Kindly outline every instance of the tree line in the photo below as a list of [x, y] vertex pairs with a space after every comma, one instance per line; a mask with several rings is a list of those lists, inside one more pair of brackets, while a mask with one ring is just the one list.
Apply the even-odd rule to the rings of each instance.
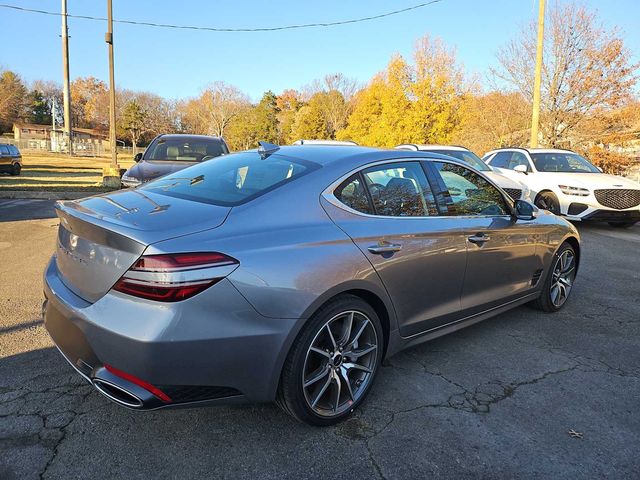
[[[464, 145], [480, 154], [499, 146], [525, 146], [529, 137], [535, 55], [535, 25], [533, 21], [497, 53], [497, 63], [484, 83], [467, 74], [452, 49], [440, 40], [425, 36], [415, 43], [412, 57], [393, 56], [385, 69], [363, 86], [341, 73], [331, 74], [299, 89], [288, 89], [278, 94], [268, 90], [257, 103], [233, 85], [220, 81], [210, 83], [196, 97], [173, 101], [148, 92], [119, 90], [117, 98], [117, 137], [133, 145], [145, 145], [158, 133], [192, 133], [224, 136], [232, 150], [254, 148], [259, 139], [286, 145], [300, 138], [352, 140], [365, 145], [391, 147], [400, 143], [431, 143]], [[637, 139], [640, 129], [640, 103], [635, 95], [639, 65], [630, 63], [630, 55], [618, 30], [603, 28], [594, 11], [575, 3], [557, 3], [548, 11], [544, 50], [540, 142], [543, 146], [573, 148], [588, 154], [608, 170], [622, 169], [629, 160], [607, 147]], [[16, 73], [4, 69], [0, 74], [0, 131], [9, 131], [13, 122], [51, 123], [54, 114], [58, 124], [62, 124], [61, 89], [55, 82], [37, 81], [27, 86]], [[71, 85], [73, 127], [108, 129], [108, 86], [98, 78], [76, 78]]]

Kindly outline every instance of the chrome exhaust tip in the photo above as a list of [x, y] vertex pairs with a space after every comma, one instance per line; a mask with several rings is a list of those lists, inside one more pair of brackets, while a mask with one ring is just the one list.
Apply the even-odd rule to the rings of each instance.
[[123, 387], [109, 381], [99, 378], [94, 378], [92, 381], [93, 386], [103, 395], [114, 402], [126, 407], [131, 408], [139, 409], [144, 406], [144, 402], [138, 397]]

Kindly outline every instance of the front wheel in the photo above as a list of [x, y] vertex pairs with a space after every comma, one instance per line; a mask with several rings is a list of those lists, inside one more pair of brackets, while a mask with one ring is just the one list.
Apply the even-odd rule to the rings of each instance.
[[340, 295], [313, 315], [296, 340], [285, 362], [279, 385], [277, 402], [283, 410], [298, 420], [313, 425], [324, 426], [336, 424], [346, 418], [364, 400], [370, 389], [380, 365], [383, 351], [383, 336], [380, 321], [376, 313], [370, 305], [358, 297], [350, 295]]
[[551, 263], [551, 267], [545, 279], [541, 294], [539, 298], [533, 302], [533, 306], [545, 312], [555, 312], [559, 310], [564, 306], [570, 295], [576, 275], [577, 261], [576, 253], [573, 247], [568, 243], [563, 243], [555, 254]]
[[534, 203], [539, 209], [547, 210], [556, 215], [560, 215], [560, 206], [559, 201], [557, 197], [553, 192], [547, 191], [539, 194], [536, 198]]
[[11, 171], [11, 175], [15, 176], [19, 176], [21, 172], [21, 165], [19, 164], [14, 164]]
[[618, 228], [629, 228], [636, 224], [638, 222], [634, 221], [629, 221], [631, 222], [608, 222], [610, 226]]

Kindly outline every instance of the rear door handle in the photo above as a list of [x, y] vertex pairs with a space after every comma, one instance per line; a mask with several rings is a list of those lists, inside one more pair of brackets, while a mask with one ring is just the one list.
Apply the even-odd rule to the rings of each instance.
[[486, 235], [482, 233], [478, 233], [478, 234], [468, 237], [468, 240], [472, 243], [481, 245], [490, 240], [490, 236]]
[[369, 252], [375, 254], [381, 254], [398, 252], [402, 249], [402, 245], [398, 244], [394, 244], [388, 243], [390, 244], [386, 244], [369, 246], [368, 249]]

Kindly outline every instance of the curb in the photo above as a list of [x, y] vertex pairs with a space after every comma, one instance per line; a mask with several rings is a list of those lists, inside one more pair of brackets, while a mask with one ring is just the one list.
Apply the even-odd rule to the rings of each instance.
[[4, 191], [0, 190], [0, 199], [28, 199], [51, 200], [73, 200], [82, 198], [102, 193], [104, 192], [67, 192], [63, 191], [59, 192], [43, 191]]

